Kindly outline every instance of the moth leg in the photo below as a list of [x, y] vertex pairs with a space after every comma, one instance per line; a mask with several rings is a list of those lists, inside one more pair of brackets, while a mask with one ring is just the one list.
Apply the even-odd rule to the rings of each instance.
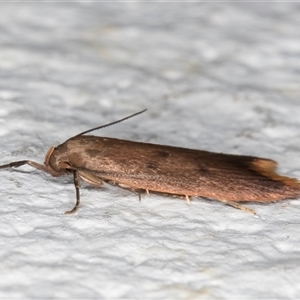
[[13, 162], [3, 165], [0, 166], [0, 169], [11, 168], [17, 168], [26, 164], [27, 164], [39, 170], [41, 170], [45, 172], [49, 173], [49, 172], [44, 165], [40, 164], [30, 160], [24, 160], [20, 161], [17, 161]]
[[185, 195], [186, 200], [188, 204], [189, 206], [190, 204], [190, 199], [188, 195]]
[[65, 214], [72, 214], [76, 212], [79, 206], [80, 202], [80, 183], [79, 179], [80, 179], [78, 172], [79, 171], [73, 170], [74, 186], [75, 186], [76, 194], [76, 203], [73, 209], [69, 211], [66, 211]]
[[[141, 202], [142, 192], [140, 192], [138, 193], [139, 197], [139, 201]], [[150, 196], [149, 190], [147, 189], [145, 189], [147, 196]]]
[[223, 200], [217, 199], [217, 200], [229, 205], [241, 210], [246, 212], [248, 213], [255, 214], [257, 213], [253, 210], [244, 206], [233, 201]]
[[86, 171], [76, 171], [78, 172], [78, 176], [88, 183], [94, 186], [96, 186], [98, 187], [103, 185], [103, 183], [102, 179], [91, 173]]

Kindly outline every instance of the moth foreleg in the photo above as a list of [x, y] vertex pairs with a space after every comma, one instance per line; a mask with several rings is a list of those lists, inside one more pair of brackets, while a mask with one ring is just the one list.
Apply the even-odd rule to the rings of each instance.
[[30, 160], [23, 160], [21, 161], [17, 161], [13, 162], [3, 165], [0, 166], [0, 169], [11, 168], [17, 168], [26, 164], [27, 164], [35, 168], [43, 171], [49, 173], [45, 166]]
[[80, 178], [78, 172], [79, 171], [73, 170], [74, 186], [75, 186], [76, 196], [76, 203], [73, 209], [69, 211], [66, 211], [65, 214], [72, 214], [76, 212], [79, 206], [80, 202]]
[[99, 177], [95, 175], [90, 172], [86, 171], [76, 171], [78, 172], [78, 176], [88, 183], [94, 186], [95, 186], [99, 187], [103, 185], [103, 180]]

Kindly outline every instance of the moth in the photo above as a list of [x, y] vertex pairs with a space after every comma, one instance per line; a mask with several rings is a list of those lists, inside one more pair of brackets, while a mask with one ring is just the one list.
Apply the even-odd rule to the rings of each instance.
[[137, 142], [107, 137], [102, 137], [85, 134], [120, 122], [133, 117], [144, 112], [144, 110], [117, 121], [90, 129], [75, 135], [56, 147], [51, 147], [48, 151], [43, 165], [30, 160], [23, 160], [1, 165], [0, 169], [16, 168], [26, 164], [57, 177], [65, 175], [73, 175], [76, 197], [76, 203], [72, 210], [64, 213], [71, 214], [76, 212], [80, 203], [80, 179], [94, 186], [101, 187], [106, 182], [118, 185], [123, 188], [134, 190], [175, 195], [185, 199], [190, 203], [190, 197], [201, 197], [219, 201], [251, 213], [255, 213], [252, 209], [242, 206], [240, 202], [256, 202], [267, 203], [290, 198], [297, 198], [300, 194], [300, 184], [297, 179], [279, 175], [275, 171], [277, 163], [273, 160], [249, 156], [217, 153], [156, 144]]

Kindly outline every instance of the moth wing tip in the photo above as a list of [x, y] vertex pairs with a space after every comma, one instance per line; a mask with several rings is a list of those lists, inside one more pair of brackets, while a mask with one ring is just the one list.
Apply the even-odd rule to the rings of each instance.
[[267, 177], [273, 180], [282, 182], [282, 183], [286, 184], [286, 185], [299, 190], [300, 192], [300, 182], [295, 178], [280, 175], [280, 174], [276, 173], [277, 162], [273, 160], [267, 159], [255, 159], [251, 164], [252, 169], [253, 169], [258, 172], [262, 175]]

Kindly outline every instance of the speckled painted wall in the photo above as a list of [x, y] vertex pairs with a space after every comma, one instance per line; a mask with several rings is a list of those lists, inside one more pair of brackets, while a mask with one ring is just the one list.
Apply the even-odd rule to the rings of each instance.
[[[115, 120], [145, 108], [147, 112], [141, 116], [98, 132], [99, 135], [222, 152], [260, 156], [278, 160], [281, 174], [300, 178], [300, 79], [300, 6], [296, 3], [144, 3], [140, 2], [116, 3], [21, 3], [0, 3], [0, 164], [27, 158], [42, 162], [48, 148], [83, 130]], [[98, 189], [83, 185], [81, 190], [82, 204], [76, 215], [67, 216], [62, 213], [71, 208], [76, 198], [71, 178], [54, 178], [26, 166], [20, 169], [0, 172], [0, 298], [98, 298], [115, 299], [126, 298], [159, 299], [176, 298], [181, 299], [222, 298], [227, 299], [300, 298], [300, 258], [300, 200], [289, 200], [269, 205], [249, 204], [258, 214], [253, 216], [218, 202], [195, 198], [189, 207], [185, 201], [157, 195], [144, 196], [139, 203], [137, 194], [108, 185]]]

